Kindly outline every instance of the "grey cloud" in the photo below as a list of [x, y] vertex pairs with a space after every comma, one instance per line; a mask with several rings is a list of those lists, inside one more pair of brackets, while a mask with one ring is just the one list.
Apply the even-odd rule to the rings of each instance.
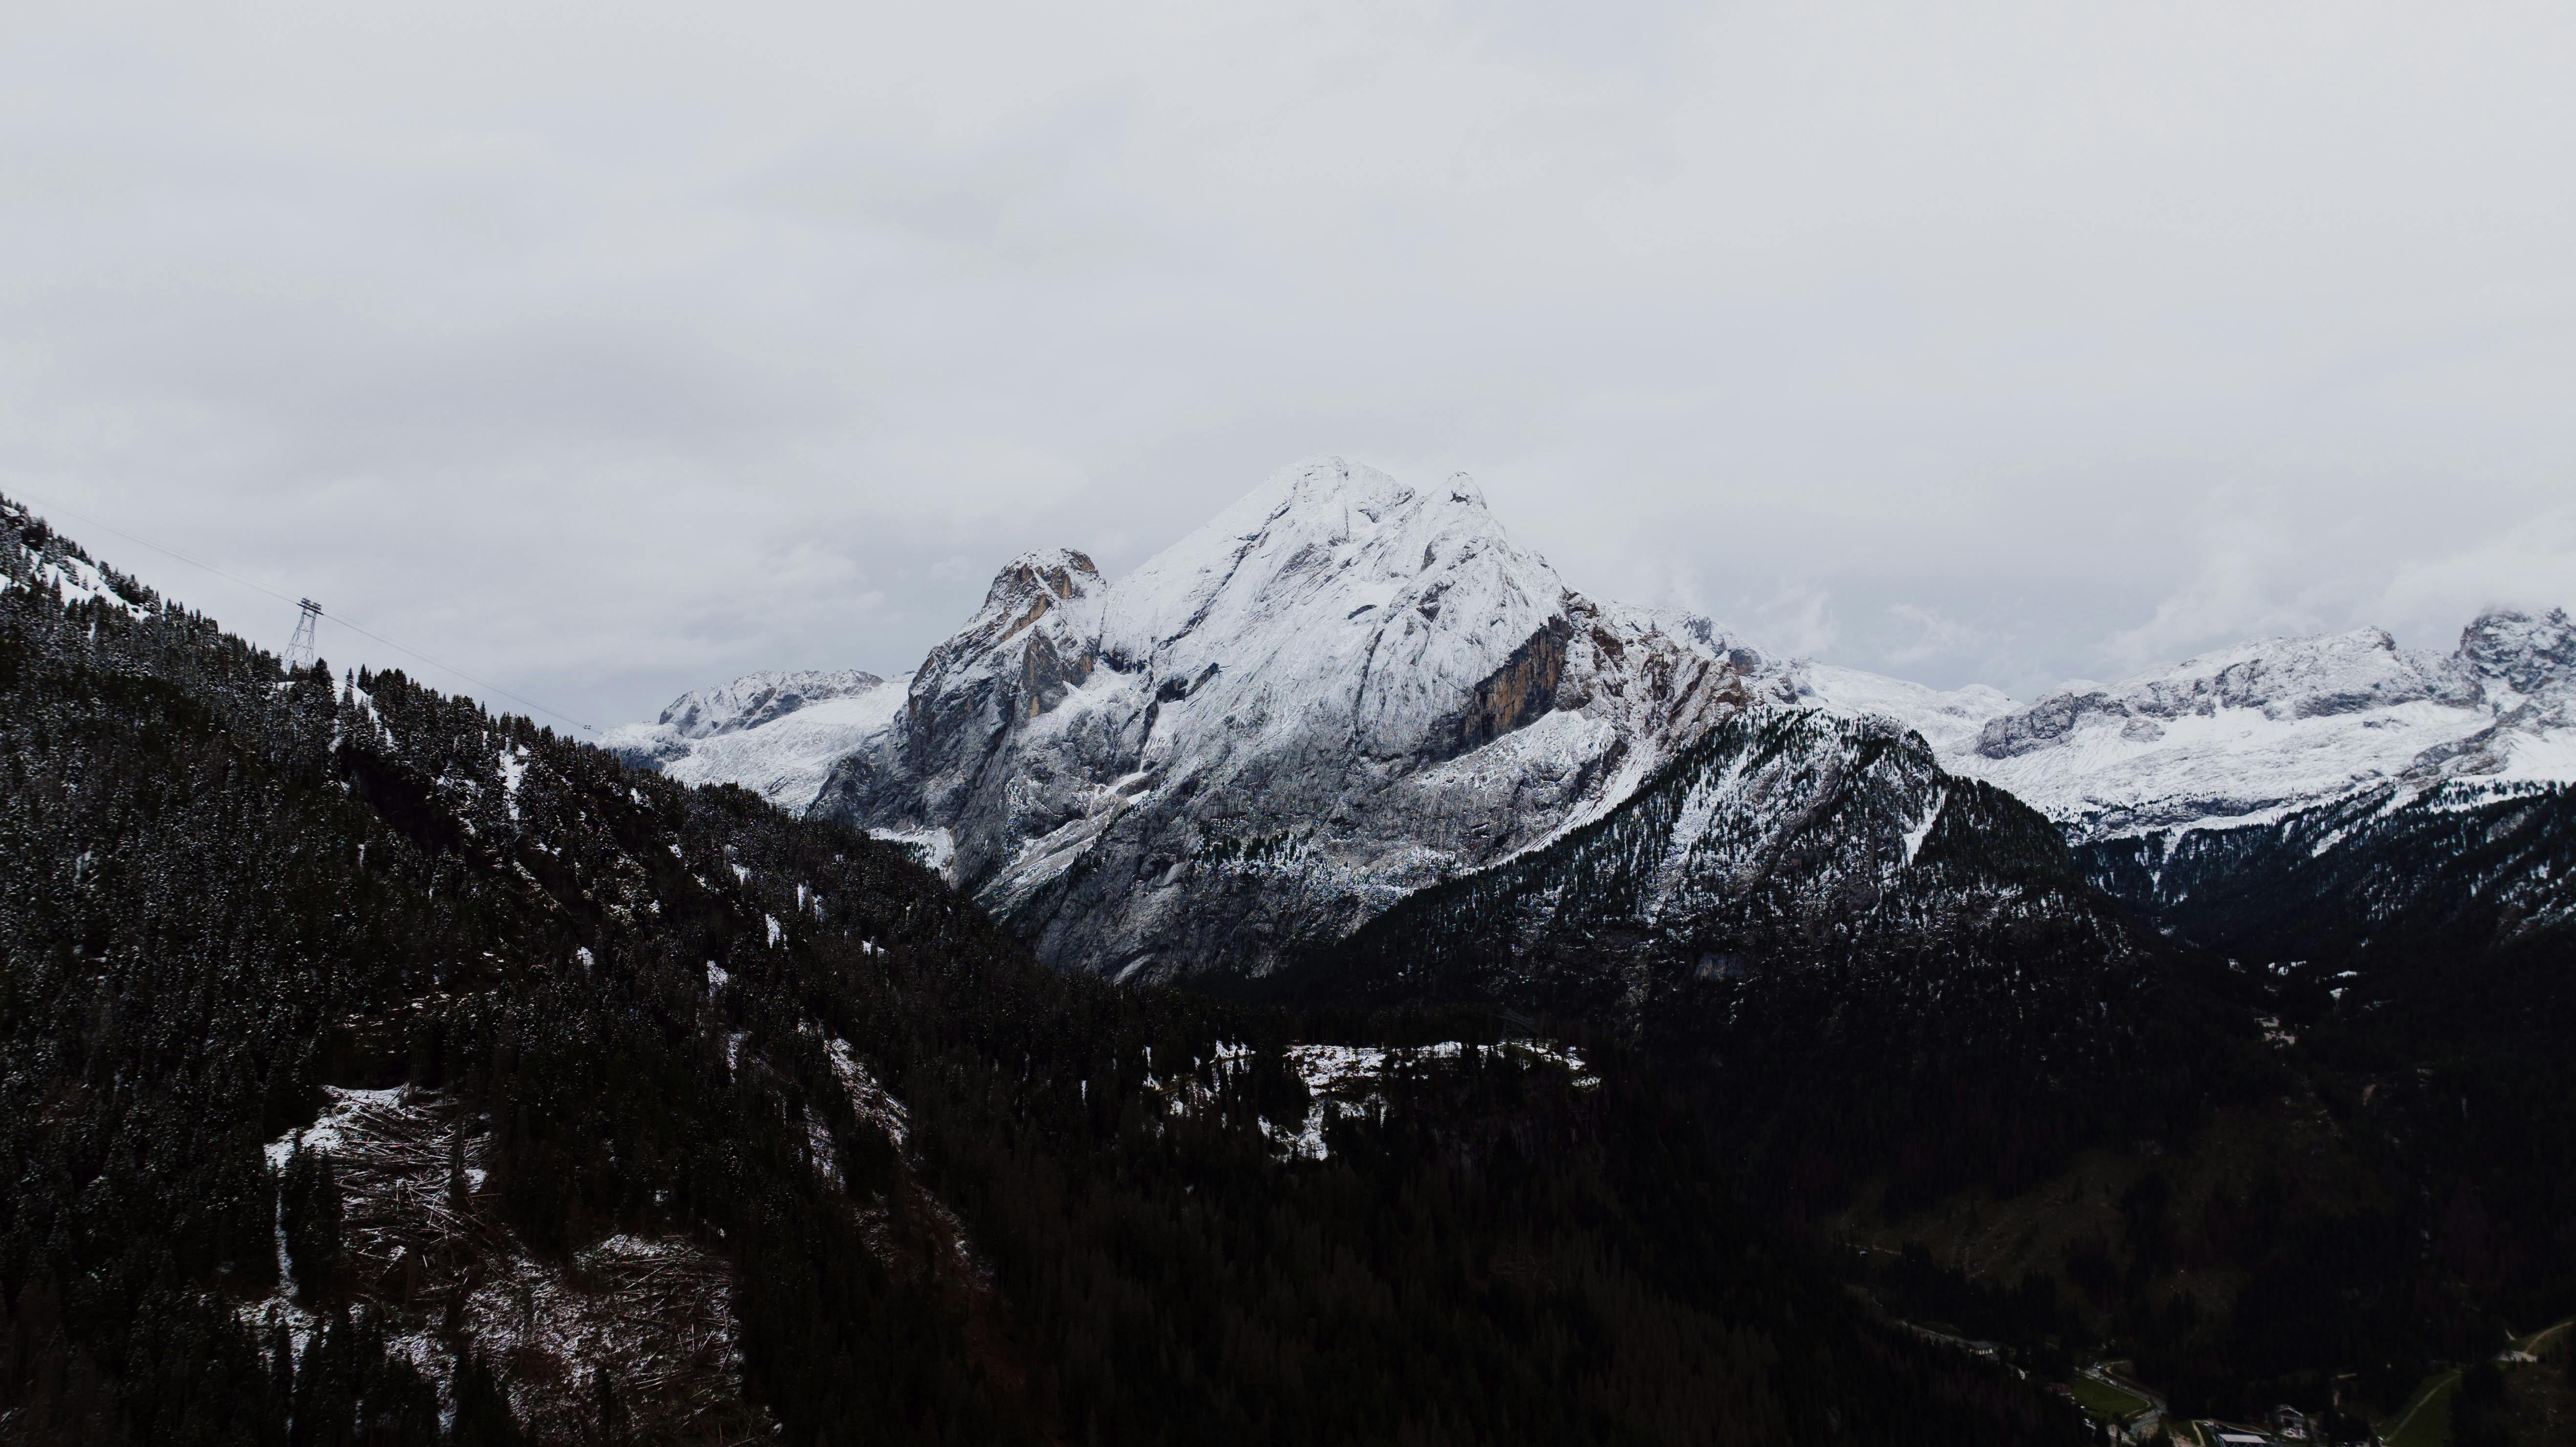
[[[1504, 519], [1588, 592], [1691, 605], [1842, 663], [2024, 692], [2276, 628], [2385, 624], [2410, 643], [2446, 641], [2483, 587], [2576, 603], [2564, 490], [2576, 467], [2576, 318], [2562, 259], [2576, 250], [2575, 18], [2560, 8], [2188, 4], [2135, 9], [1726, 6], [624, 7], [614, 14], [462, 3], [418, 11], [148, 5], [27, 15], [0, 59], [0, 489], [51, 495], [348, 613], [602, 723], [648, 715], [676, 691], [758, 666], [905, 668], [972, 609], [992, 568], [1021, 548], [1062, 542], [1128, 568], [1293, 457], [1333, 450], [1419, 476], [1474, 470]], [[202, 577], [154, 575], [275, 643], [293, 620]]]

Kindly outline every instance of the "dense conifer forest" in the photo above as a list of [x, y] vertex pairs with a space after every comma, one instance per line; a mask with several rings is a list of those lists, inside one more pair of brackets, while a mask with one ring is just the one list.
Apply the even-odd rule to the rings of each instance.
[[[1848, 1259], [1853, 1281], [1899, 1314], [2001, 1342], [2060, 1378], [2089, 1358], [2129, 1357], [2181, 1413], [2241, 1419], [2288, 1401], [2359, 1431], [2365, 1414], [2392, 1412], [2445, 1364], [2479, 1361], [2576, 1307], [2576, 938], [2567, 901], [2576, 872], [2576, 811], [2564, 789], [2470, 808], [2371, 797], [2269, 830], [2195, 834], [2175, 858], [2134, 841], [2071, 851], [2045, 819], [1988, 785], [1873, 767], [1907, 746], [1846, 728], [1766, 856], [1725, 855], [1708, 889], [1675, 888], [1676, 825], [1710, 781], [1749, 777], [1837, 725], [1795, 716], [1724, 724], [1618, 810], [1542, 850], [1416, 894], [1291, 973], [1234, 987], [1256, 998], [1490, 1002], [1596, 1022], [1666, 1067], [1742, 1163], [1746, 1193], [1775, 1224], [1826, 1243], [1876, 1243]], [[1901, 869], [1888, 869], [1887, 837], [1932, 788], [1947, 800]], [[2375, 819], [2357, 847], [2326, 849]]]
[[[291, 670], [9, 509], [0, 614], [0, 1440], [49, 1443], [970, 1442], [2076, 1442], [2077, 1418], [2008, 1370], [1898, 1330], [1744, 1206], [1722, 1151], [1648, 1060], [1610, 1041], [1507, 1050], [1491, 1015], [1298, 1013], [1056, 976], [902, 851], [725, 788], [688, 789], [397, 674]], [[1362, 1095], [1325, 1109], [1289, 1052], [1335, 1039], [1404, 1047]]]
[[[2576, 1313], [2576, 877], [2576, 792], [2553, 786], [2464, 805], [2446, 795], [2374, 790], [2255, 829], [2191, 835], [2171, 850], [2132, 840], [2084, 848], [2081, 864], [2143, 919], [2221, 961], [2220, 979], [2275, 1029], [2303, 1100], [2336, 1126], [2332, 1173], [2279, 1161], [2223, 1212], [2218, 1228], [2253, 1244], [2259, 1275], [2232, 1341], [2196, 1331], [2173, 1355], [2177, 1380], [2221, 1383], [2252, 1370], [2287, 1377], [2317, 1370], [2312, 1341], [2335, 1341], [2386, 1398], [2404, 1393], [2425, 1361], [2475, 1359], [2511, 1331], [2523, 1333]], [[2206, 1252], [2211, 1224], [2173, 1219], [2156, 1223], [2157, 1252]]]

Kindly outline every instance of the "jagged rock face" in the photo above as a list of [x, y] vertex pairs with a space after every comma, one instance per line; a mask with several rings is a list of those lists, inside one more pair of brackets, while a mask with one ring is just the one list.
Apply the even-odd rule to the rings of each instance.
[[905, 745], [918, 758], [987, 737], [1056, 707], [1089, 677], [1098, 653], [1098, 600], [1105, 584], [1088, 556], [1065, 548], [1027, 553], [1004, 568], [991, 585], [983, 607], [963, 631], [934, 648], [912, 678], [904, 713]]
[[1219, 964], [1263, 970], [1303, 943], [1335, 937], [1420, 884], [1510, 855], [1614, 804], [1654, 768], [1747, 698], [1731, 665], [1644, 614], [1597, 604], [1567, 590], [1541, 557], [1512, 543], [1464, 475], [1425, 490], [1328, 458], [1286, 470], [1188, 538], [1112, 585], [1078, 552], [1031, 553], [1004, 569], [975, 618], [913, 675], [899, 725], [863, 742], [832, 772], [816, 810], [951, 852], [951, 871], [1062, 967], [1160, 979]]
[[2079, 841], [2187, 827], [2268, 822], [2295, 808], [2391, 780], [2425, 786], [2447, 779], [2481, 779], [2498, 785], [2576, 777], [2576, 633], [2561, 610], [2541, 617], [2496, 609], [2471, 622], [2454, 653], [2402, 649], [2382, 630], [2252, 642], [2110, 685], [2078, 685], [1984, 723], [1972, 748], [1943, 751], [1949, 768], [2002, 785], [2047, 813]]
[[2538, 618], [2515, 610], [2495, 610], [2480, 617], [2464, 630], [2458, 655], [2485, 682], [2490, 693], [2509, 688], [2513, 693], [2563, 704], [2576, 690], [2576, 627], [2562, 608]]
[[2480, 702], [2495, 722], [2469, 736], [2424, 750], [2402, 777], [2410, 784], [2421, 785], [2443, 780], [2476, 781], [2502, 785], [2535, 781], [2576, 781], [2576, 628], [2561, 609], [2538, 618], [2518, 611], [2497, 610], [2482, 616], [2465, 629], [2455, 664], [2478, 688]]

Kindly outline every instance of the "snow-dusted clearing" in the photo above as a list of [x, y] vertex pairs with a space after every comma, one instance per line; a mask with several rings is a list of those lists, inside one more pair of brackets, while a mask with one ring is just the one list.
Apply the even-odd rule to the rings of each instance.
[[[1305, 1118], [1292, 1124], [1260, 1119], [1257, 1124], [1282, 1159], [1327, 1160], [1326, 1127], [1334, 1119], [1379, 1117], [1387, 1107], [1386, 1084], [1398, 1074], [1470, 1058], [1524, 1063], [1563, 1072], [1574, 1090], [1597, 1089], [1600, 1080], [1588, 1073], [1579, 1052], [1562, 1043], [1517, 1037], [1488, 1045], [1450, 1041], [1418, 1046], [1291, 1044], [1282, 1048], [1284, 1060], [1312, 1097]], [[1174, 1115], [1188, 1115], [1206, 1107], [1210, 1093], [1195, 1075], [1184, 1073], [1167, 1083], [1148, 1077], [1148, 1087], [1161, 1092], [1168, 1108]], [[1211, 1063], [1220, 1078], [1251, 1068], [1255, 1053], [1249, 1046], [1220, 1044]]]

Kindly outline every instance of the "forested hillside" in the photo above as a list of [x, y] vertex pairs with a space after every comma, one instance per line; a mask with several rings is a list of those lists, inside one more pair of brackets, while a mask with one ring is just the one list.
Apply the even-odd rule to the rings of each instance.
[[[1889, 1329], [1743, 1210], [1690, 1111], [1618, 1046], [1505, 1048], [1472, 1018], [1298, 1016], [1054, 975], [902, 852], [831, 824], [790, 819], [749, 794], [634, 775], [604, 753], [389, 674], [294, 673], [8, 508], [0, 555], [0, 1174], [0, 1440], [295, 1444], [455, 1442], [2064, 1442], [2073, 1417], [2004, 1370]], [[1337, 1052], [1290, 1045], [1346, 1038], [1464, 1048]]]
[[2242, 1417], [2290, 1400], [2346, 1424], [2398, 1408], [2439, 1363], [2473, 1361], [2576, 1308], [2570, 1057], [2569, 802], [2555, 790], [2473, 808], [2368, 798], [2267, 830], [2191, 835], [2173, 852], [2134, 842], [2070, 850], [2049, 822], [1998, 789], [1944, 773], [1919, 739], [1880, 724], [1780, 712], [1723, 723], [1614, 813], [1544, 849], [1415, 895], [1303, 968], [1243, 988], [1276, 997], [1483, 1001], [1596, 1022], [1671, 1069], [1745, 1168], [1748, 1192], [1788, 1227], [1867, 1247], [1854, 1278], [1894, 1311], [2012, 1344], [2062, 1377], [2088, 1355], [2132, 1357], [2182, 1412]]
[[[2379, 1336], [2440, 1356], [2576, 1312], [2576, 913], [2576, 791], [2550, 785], [2509, 792], [2391, 786], [2371, 789], [2258, 826], [2092, 843], [2077, 852], [2086, 871], [2157, 927], [2225, 958], [2230, 976], [2269, 1022], [2373, 1188], [2339, 1206], [2334, 1241], [2283, 1239], [2283, 1257], [2375, 1304]], [[2270, 1195], [2293, 1203], [2316, 1194], [2293, 1174]]]

